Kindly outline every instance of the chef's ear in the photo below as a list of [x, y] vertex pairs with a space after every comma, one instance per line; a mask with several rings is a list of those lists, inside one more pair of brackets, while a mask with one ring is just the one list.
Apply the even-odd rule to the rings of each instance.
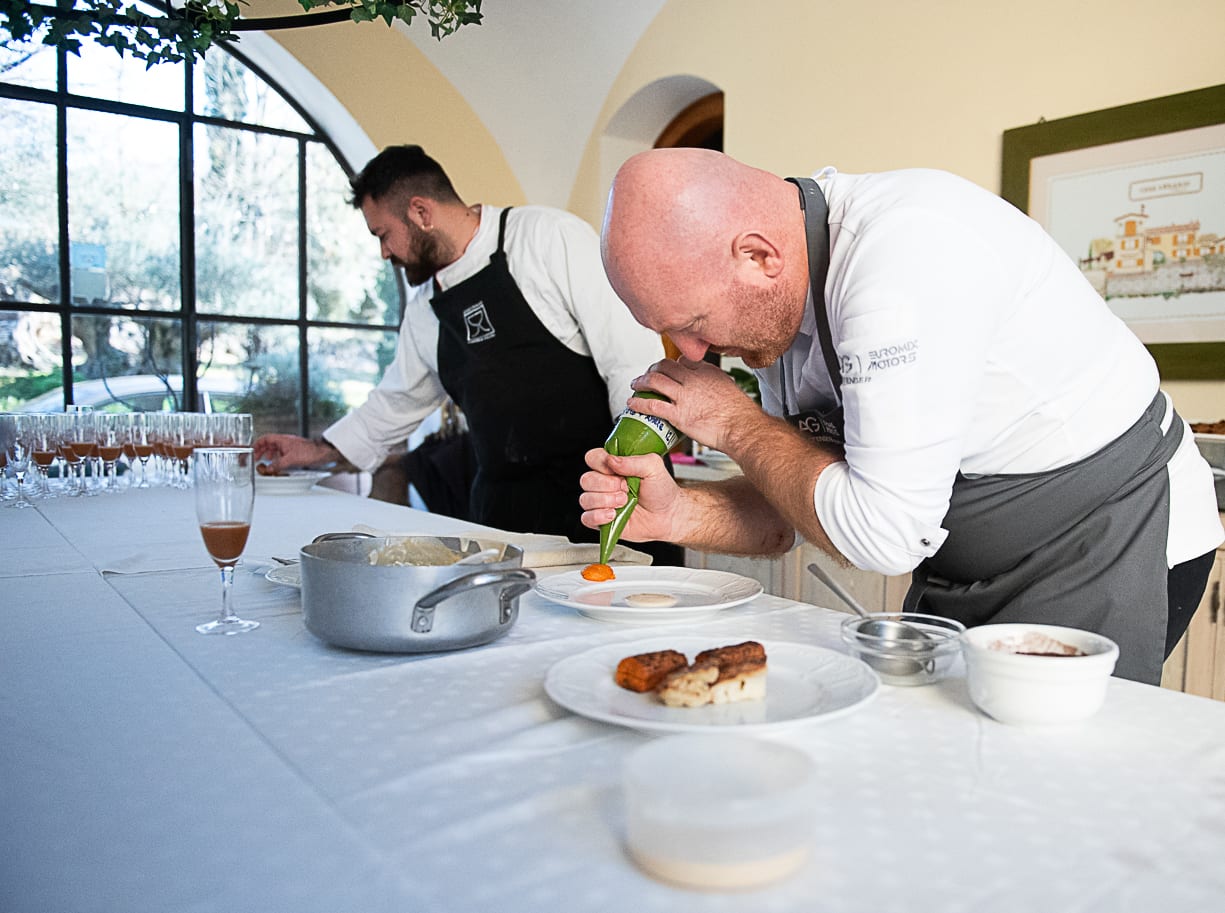
[[733, 255], [738, 270], [742, 268], [754, 269], [768, 278], [775, 278], [782, 273], [783, 258], [778, 247], [764, 235], [754, 230], [737, 235], [733, 242]]
[[420, 196], [414, 196], [409, 199], [406, 217], [419, 228], [429, 231], [433, 226], [433, 208], [432, 201], [428, 198]]

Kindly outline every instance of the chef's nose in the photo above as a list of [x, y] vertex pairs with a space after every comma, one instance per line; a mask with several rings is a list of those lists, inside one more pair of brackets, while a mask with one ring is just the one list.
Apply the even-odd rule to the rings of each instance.
[[672, 337], [672, 341], [683, 356], [693, 361], [702, 361], [709, 349], [709, 344], [696, 337], [685, 334], [681, 334]]

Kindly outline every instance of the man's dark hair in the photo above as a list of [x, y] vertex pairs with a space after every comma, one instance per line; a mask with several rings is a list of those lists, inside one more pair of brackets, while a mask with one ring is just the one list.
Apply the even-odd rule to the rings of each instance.
[[391, 195], [402, 198], [405, 204], [411, 196], [421, 196], [444, 202], [463, 203], [440, 164], [425, 153], [420, 145], [400, 145], [386, 148], [366, 164], [364, 168], [351, 179], [352, 205], [359, 210], [367, 199], [378, 202]]

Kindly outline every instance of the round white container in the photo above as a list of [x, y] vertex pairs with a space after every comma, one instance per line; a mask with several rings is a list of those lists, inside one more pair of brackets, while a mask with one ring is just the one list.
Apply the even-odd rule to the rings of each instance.
[[815, 765], [803, 751], [778, 743], [730, 735], [688, 734], [662, 738], [637, 749], [625, 763], [623, 782], [627, 822], [627, 843], [631, 857], [649, 875], [674, 884], [707, 890], [747, 889], [791, 875], [805, 863], [812, 845], [815, 810]]
[[[971, 699], [978, 708], [1000, 722], [1023, 725], [1067, 723], [1088, 718], [1098, 711], [1104, 701], [1109, 680], [1119, 654], [1117, 645], [1111, 640], [1096, 633], [1068, 627], [1031, 624], [997, 624], [970, 628], [961, 635], [967, 672], [967, 683]], [[1080, 650], [1087, 655], [1075, 656], [1026, 655], [1015, 651], [1024, 643], [1026, 635], [1044, 635]]]

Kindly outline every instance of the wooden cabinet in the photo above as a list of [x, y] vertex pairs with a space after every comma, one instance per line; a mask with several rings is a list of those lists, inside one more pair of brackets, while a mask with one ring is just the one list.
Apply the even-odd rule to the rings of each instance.
[[869, 611], [899, 611], [910, 580], [909, 575], [891, 577], [842, 565], [815, 547], [806, 544], [783, 555], [772, 558], [758, 557], [739, 557], [686, 550], [686, 566], [726, 571], [752, 578], [760, 582], [767, 593], [844, 612], [850, 612], [849, 608], [819, 580], [806, 569], [809, 563], [818, 563], [833, 576]]
[[1225, 701], [1225, 546], [1219, 549], [1200, 605], [1192, 619], [1187, 631], [1165, 664], [1162, 680], [1162, 687]]

